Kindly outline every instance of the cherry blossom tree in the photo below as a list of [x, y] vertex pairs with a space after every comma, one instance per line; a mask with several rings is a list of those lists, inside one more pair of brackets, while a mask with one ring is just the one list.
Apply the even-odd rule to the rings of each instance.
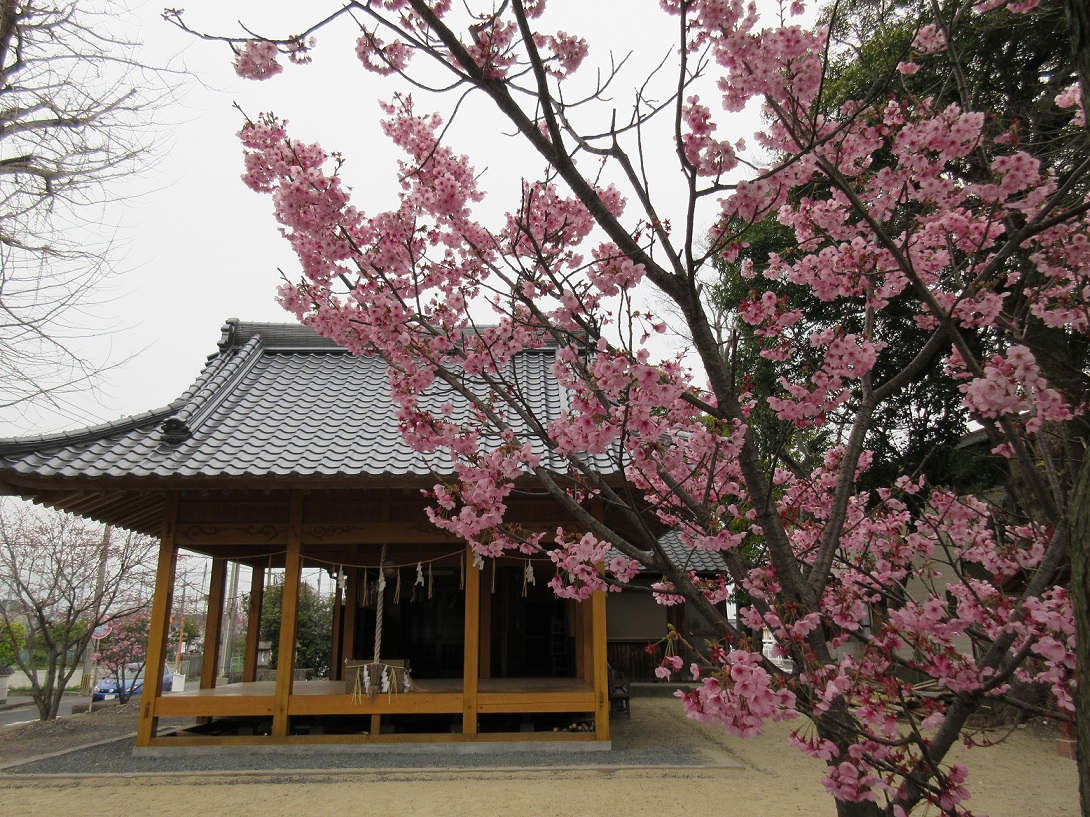
[[[432, 488], [431, 522], [467, 540], [482, 557], [546, 552], [556, 565], [555, 593], [574, 600], [626, 584], [641, 564], [662, 575], [660, 602], [693, 604], [723, 635], [689, 668], [668, 648], [660, 674], [685, 673], [701, 683], [681, 700], [688, 714], [742, 736], [758, 735], [767, 721], [795, 720], [792, 745], [826, 763], [824, 782], [841, 815], [904, 815], [931, 804], [944, 814], [967, 814], [968, 770], [946, 758], [982, 707], [1004, 699], [1015, 681], [1046, 684], [1059, 717], [1073, 713], [1075, 646], [1071, 601], [1062, 583], [1071, 545], [1072, 487], [1085, 462], [1088, 330], [1087, 151], [1076, 137], [1070, 161], [1046, 164], [1021, 146], [1018, 122], [997, 126], [975, 102], [959, 53], [959, 24], [969, 15], [1037, 14], [1037, 2], [922, 5], [910, 43], [890, 76], [876, 76], [862, 96], [829, 102], [827, 69], [844, 55], [826, 26], [803, 26], [799, 1], [761, 18], [753, 6], [727, 0], [662, 0], [662, 18], [645, 22], [670, 38], [668, 59], [636, 87], [628, 113], [615, 109], [624, 60], [607, 61], [543, 0], [453, 4], [446, 0], [355, 1], [287, 38], [199, 36], [230, 43], [239, 75], [264, 80], [309, 60], [319, 34], [341, 23], [355, 27], [361, 68], [390, 79], [382, 128], [403, 154], [397, 209], [369, 214], [341, 177], [345, 157], [291, 137], [286, 123], [270, 114], [244, 124], [245, 183], [269, 197], [302, 272], [278, 291], [285, 309], [354, 352], [385, 358], [404, 438], [420, 451], [448, 453], [452, 475]], [[868, 436], [880, 411], [938, 368], [943, 367], [1003, 480], [977, 497], [908, 470], [874, 484]], [[448, 120], [418, 108], [421, 95], [456, 114], [464, 96], [491, 104], [497, 129], [521, 139], [545, 166], [500, 217], [488, 222], [475, 165], [450, 142]], [[743, 323], [766, 361], [809, 361], [764, 401], [784, 426], [829, 440], [815, 464], [807, 468], [784, 446], [758, 447], [748, 421], [757, 400], [731, 337]], [[515, 358], [548, 348], [568, 401], [546, 417], [535, 413]], [[522, 490], [548, 491], [577, 521], [549, 532], [524, 530], [507, 522], [507, 502]], [[701, 580], [667, 557], [658, 539], [672, 529], [689, 548], [719, 552], [729, 569], [724, 576]], [[734, 316], [719, 316], [707, 299], [716, 263], [737, 263], [750, 288]], [[771, 215], [792, 234], [791, 248], [756, 260], [745, 253], [752, 231]], [[1076, 135], [1085, 118], [1073, 72], [1052, 101], [1064, 127]], [[836, 310], [836, 322], [813, 323], [776, 290], [787, 283]], [[653, 351], [668, 312], [682, 318], [689, 352], [664, 359]], [[925, 70], [958, 87], [954, 97], [905, 92], [899, 80]], [[786, 673], [752, 646], [746, 633], [767, 628], [796, 669]], [[757, 108], [765, 118], [757, 133], [728, 132], [734, 114]], [[916, 348], [896, 348], [908, 335], [884, 332], [896, 313], [912, 326]], [[720, 603], [738, 588], [746, 591], [737, 622], [727, 619]], [[432, 398], [438, 388], [458, 394], [469, 410]], [[646, 308], [641, 293], [651, 288], [665, 308]], [[659, 195], [673, 184], [683, 191], [677, 204]]]
[[109, 621], [112, 627], [108, 636], [98, 642], [95, 660], [104, 671], [118, 682], [117, 688], [119, 703], [123, 704], [127, 702], [132, 694], [133, 680], [144, 669], [147, 653], [147, 646], [150, 629], [150, 619], [146, 610], [142, 610], [135, 613], [118, 617]]
[[13, 652], [14, 664], [27, 676], [41, 721], [56, 719], [65, 690], [96, 627], [109, 619], [128, 615], [150, 606], [150, 590], [153, 585], [155, 541], [133, 533], [110, 535], [109, 530], [67, 514], [38, 510], [27, 504], [6, 500], [0, 503], [0, 638], [21, 632], [25, 650]]

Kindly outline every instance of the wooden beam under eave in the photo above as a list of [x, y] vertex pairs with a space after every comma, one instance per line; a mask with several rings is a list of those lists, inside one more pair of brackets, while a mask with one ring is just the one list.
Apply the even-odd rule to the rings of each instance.
[[[422, 520], [413, 522], [398, 522], [308, 523], [302, 526], [302, 542], [309, 547], [336, 553], [342, 548], [377, 547], [385, 544], [396, 550], [399, 545], [437, 545], [460, 549], [461, 539]], [[251, 556], [256, 556], [268, 552], [281, 552], [287, 540], [289, 526], [281, 522], [254, 523], [210, 522], [189, 522], [178, 525], [177, 542], [180, 547], [202, 551], [227, 546], [244, 546], [257, 548]], [[547, 531], [555, 528], [555, 523], [541, 522], [525, 522], [521, 525], [529, 531]]]
[[167, 499], [163, 520], [149, 633], [145, 673], [150, 683], [146, 681], [141, 695], [136, 746], [147, 747], [156, 736], [157, 719], [155, 708], [156, 702], [162, 693], [163, 669], [165, 661], [176, 568], [177, 548], [174, 539], [175, 535], [178, 500], [177, 494], [170, 494]]
[[465, 603], [464, 644], [463, 697], [463, 735], [477, 735], [477, 705], [479, 654], [481, 627], [480, 611], [481, 603], [481, 572], [473, 564], [474, 553], [471, 546], [466, 546]]
[[200, 682], [200, 689], [210, 689], [216, 687], [217, 665], [220, 651], [226, 584], [227, 560], [220, 558], [212, 560], [209, 588], [206, 611], [204, 649]]
[[278, 552], [286, 545], [289, 525], [275, 523], [255, 524], [217, 523], [190, 523], [178, 525], [177, 541], [180, 547], [199, 549], [210, 547], [237, 546], [243, 545], [264, 548], [274, 548]]
[[247, 637], [245, 650], [242, 682], [252, 682], [256, 680], [257, 657], [260, 637], [261, 614], [264, 590], [264, 566], [251, 565], [252, 576], [247, 617]]
[[282, 613], [273, 717], [272, 738], [285, 738], [289, 731], [289, 713], [288, 706], [294, 680], [295, 650], [298, 606], [302, 564], [301, 550], [302, 536], [303, 493], [300, 489], [291, 492], [289, 508], [289, 519], [282, 604]]

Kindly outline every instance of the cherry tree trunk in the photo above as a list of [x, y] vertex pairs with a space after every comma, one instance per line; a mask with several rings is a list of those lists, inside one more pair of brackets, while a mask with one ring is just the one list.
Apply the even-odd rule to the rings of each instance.
[[1090, 679], [1090, 594], [1090, 504], [1090, 456], [1086, 456], [1083, 461], [1071, 500], [1072, 518], [1072, 566], [1071, 591], [1076, 630], [1077, 689], [1076, 698], [1076, 725], [1077, 757], [1082, 814], [1090, 814]]
[[[1070, 501], [1072, 563], [1071, 592], [1076, 630], [1076, 674], [1078, 682], [1076, 696], [1076, 746], [1082, 814], [1090, 814], [1090, 684], [1087, 680], [1090, 676], [1090, 569], [1087, 562], [1090, 555], [1090, 457], [1085, 457]], [[1084, 110], [1090, 111], [1090, 7], [1084, 2], [1065, 0], [1064, 7], [1071, 34], [1071, 45], [1079, 76]]]
[[877, 804], [870, 802], [847, 802], [839, 800], [835, 800], [837, 817], [880, 817], [885, 813]]
[[[840, 747], [841, 758], [846, 757], [845, 753], [857, 732], [855, 719], [845, 701], [842, 699], [832, 705], [827, 712], [813, 718], [813, 722], [820, 737], [830, 741]], [[854, 802], [841, 800], [833, 793], [837, 817], [880, 817], [885, 813], [879, 805], [870, 801]], [[838, 758], [827, 761], [831, 767], [837, 765], [841, 760]]]

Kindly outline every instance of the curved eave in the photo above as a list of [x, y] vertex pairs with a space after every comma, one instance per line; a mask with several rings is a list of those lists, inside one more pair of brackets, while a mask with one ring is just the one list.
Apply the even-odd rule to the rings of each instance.
[[0, 456], [10, 459], [46, 450], [96, 442], [114, 435], [128, 433], [146, 427], [155, 427], [174, 414], [188, 402], [186, 398], [182, 397], [163, 407], [72, 432], [60, 432], [55, 434], [10, 438], [0, 438]]

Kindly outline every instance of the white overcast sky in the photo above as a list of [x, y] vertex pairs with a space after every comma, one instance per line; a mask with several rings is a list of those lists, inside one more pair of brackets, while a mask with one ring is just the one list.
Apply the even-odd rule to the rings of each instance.
[[[177, 93], [178, 100], [157, 112], [149, 123], [162, 141], [149, 168], [116, 193], [127, 202], [116, 214], [119, 275], [112, 300], [95, 311], [116, 328], [93, 339], [122, 363], [107, 374], [100, 393], [75, 399], [67, 415], [0, 413], [0, 438], [86, 426], [167, 405], [191, 383], [215, 346], [223, 320], [288, 321], [292, 318], [273, 301], [281, 268], [295, 279], [297, 266], [271, 215], [270, 198], [250, 192], [240, 181], [241, 153], [235, 134], [243, 122], [235, 102], [251, 116], [270, 110], [289, 120], [291, 135], [343, 153], [356, 205], [369, 214], [393, 206], [397, 153], [380, 134], [377, 100], [390, 98], [396, 86], [361, 69], [351, 50], [356, 35], [342, 23], [339, 32], [321, 33], [311, 66], [289, 66], [281, 76], [260, 83], [236, 78], [226, 45], [198, 42], [160, 19], [163, 2], [133, 2], [133, 29], [121, 29], [143, 43], [145, 62], [191, 71]], [[634, 49], [633, 70], [614, 92], [613, 105], [624, 114], [637, 80], [670, 50], [674, 21], [660, 13], [657, 0], [552, 0], [551, 29], [585, 32], [592, 49], [583, 71], [593, 78], [591, 63], [608, 66], [611, 53], [620, 56]], [[450, 135], [455, 148], [470, 155], [491, 200], [478, 210], [493, 225], [512, 198], [504, 192], [517, 190], [520, 175], [536, 177], [541, 161], [525, 155], [515, 141], [501, 136], [473, 109], [458, 119]], [[221, 33], [238, 33], [238, 20], [267, 36], [294, 34], [338, 3], [273, 0], [187, 0], [185, 18], [194, 28]], [[757, 119], [739, 119], [729, 137], [751, 139]], [[445, 99], [419, 109], [447, 111], [452, 103]]]

